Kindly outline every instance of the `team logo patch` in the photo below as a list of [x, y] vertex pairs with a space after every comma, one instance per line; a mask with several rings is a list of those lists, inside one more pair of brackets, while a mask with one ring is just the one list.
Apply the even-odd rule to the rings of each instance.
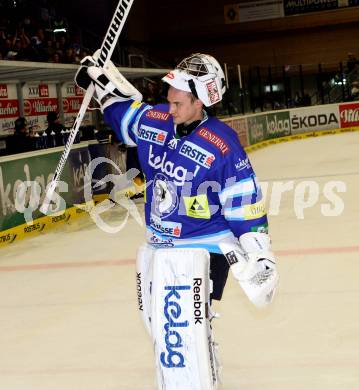
[[203, 194], [191, 197], [183, 197], [184, 202], [186, 211], [186, 215], [193, 218], [208, 219], [210, 219], [210, 212], [207, 195]]
[[175, 185], [164, 175], [159, 173], [155, 176], [153, 186], [153, 196], [151, 208], [152, 212], [158, 217], [167, 217], [173, 213], [177, 208], [179, 203]]
[[210, 102], [213, 104], [221, 100], [220, 99], [218, 88], [216, 83], [214, 79], [210, 79], [206, 84], [207, 91]]
[[165, 112], [154, 110], [149, 110], [148, 112], [147, 110], [146, 116], [147, 118], [152, 119], [164, 121], [166, 121], [169, 119], [170, 115], [170, 114]]
[[156, 128], [144, 125], [141, 125], [140, 129], [138, 131], [138, 138], [159, 145], [164, 145], [166, 138], [168, 133], [162, 130], [156, 129]]
[[197, 134], [204, 139], [208, 141], [219, 149], [222, 153], [222, 154], [226, 154], [230, 149], [229, 147], [222, 138], [217, 135], [206, 128], [205, 129], [204, 127], [199, 130]]
[[179, 153], [180, 154], [188, 158], [202, 166], [208, 169], [210, 168], [215, 159], [215, 156], [211, 153], [195, 144], [191, 142], [187, 141], [185, 141], [181, 147]]

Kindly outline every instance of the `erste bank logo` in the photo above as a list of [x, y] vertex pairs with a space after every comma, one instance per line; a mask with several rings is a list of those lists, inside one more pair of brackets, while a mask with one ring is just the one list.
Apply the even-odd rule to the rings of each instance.
[[202, 166], [208, 169], [210, 168], [215, 159], [215, 156], [211, 153], [197, 145], [189, 141], [185, 141], [181, 147], [179, 153], [180, 154], [192, 160]]
[[141, 126], [138, 132], [138, 138], [159, 145], [164, 145], [166, 138], [168, 133], [162, 130], [156, 129], [156, 128], [144, 125], [141, 125]]

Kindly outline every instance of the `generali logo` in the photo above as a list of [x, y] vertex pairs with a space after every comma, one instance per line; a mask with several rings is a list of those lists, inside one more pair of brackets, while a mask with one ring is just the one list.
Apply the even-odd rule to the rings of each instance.
[[147, 110], [146, 117], [148, 118], [157, 120], [166, 121], [169, 119], [170, 115], [169, 113], [163, 112], [156, 110], [149, 110], [148, 112]]
[[344, 128], [354, 126], [359, 126], [359, 103], [354, 103], [352, 104], [340, 105], [340, 124], [342, 128]]
[[212, 144], [218, 148], [222, 153], [222, 154], [226, 154], [230, 150], [228, 145], [227, 144], [223, 139], [213, 132], [203, 127], [197, 133], [198, 135]]
[[5, 84], [0, 84], [0, 98], [8, 98], [8, 94], [7, 85]]

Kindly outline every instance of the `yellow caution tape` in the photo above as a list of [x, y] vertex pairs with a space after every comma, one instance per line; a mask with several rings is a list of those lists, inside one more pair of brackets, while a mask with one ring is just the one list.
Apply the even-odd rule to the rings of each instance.
[[359, 131], [359, 127], [352, 127], [348, 128], [342, 128], [330, 130], [326, 130], [309, 132], [288, 136], [266, 140], [249, 146], [245, 147], [245, 151], [248, 153], [255, 151], [262, 148], [276, 144], [280, 144], [280, 143], [293, 141], [302, 139], [318, 137], [319, 136], [339, 134], [343, 133]]

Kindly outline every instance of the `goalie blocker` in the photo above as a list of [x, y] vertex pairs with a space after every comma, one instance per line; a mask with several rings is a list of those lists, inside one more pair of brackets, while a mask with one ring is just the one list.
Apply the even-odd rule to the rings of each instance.
[[139, 308], [142, 314], [146, 327], [151, 335], [154, 346], [156, 365], [158, 389], [175, 390], [214, 390], [218, 388], [218, 366], [210, 321], [211, 317], [209, 304], [211, 288], [211, 281], [209, 277], [210, 260], [209, 253], [203, 249], [152, 249], [146, 245], [138, 251], [137, 266], [137, 284]]
[[115, 102], [122, 102], [131, 99], [139, 101], [142, 101], [142, 95], [119, 71], [111, 61], [107, 61], [106, 65], [103, 67], [98, 66], [97, 63], [101, 52], [98, 50], [91, 56], [87, 56], [81, 60], [81, 64], [75, 76], [75, 82], [78, 87], [84, 90], [86, 90], [92, 82], [95, 88], [95, 97], [103, 112], [104, 109]]

